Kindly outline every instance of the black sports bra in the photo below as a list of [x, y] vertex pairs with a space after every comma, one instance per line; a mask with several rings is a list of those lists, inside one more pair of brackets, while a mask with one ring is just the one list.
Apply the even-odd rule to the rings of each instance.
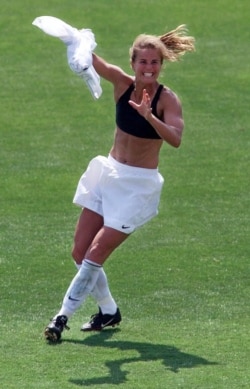
[[[119, 99], [116, 104], [116, 123], [119, 128], [123, 131], [129, 134], [140, 138], [155, 139], [161, 139], [161, 138], [154, 129], [143, 116], [140, 115], [128, 102], [130, 99], [131, 94], [134, 89], [134, 84], [132, 83], [129, 87]], [[161, 119], [157, 114], [156, 108], [159, 97], [161, 92], [163, 88], [163, 85], [159, 85], [159, 86], [151, 104], [152, 112], [157, 118]]]

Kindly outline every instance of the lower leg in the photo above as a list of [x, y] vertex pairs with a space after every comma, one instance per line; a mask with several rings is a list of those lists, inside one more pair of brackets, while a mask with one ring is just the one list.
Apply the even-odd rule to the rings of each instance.
[[85, 259], [82, 264], [80, 269], [72, 281], [65, 295], [62, 306], [59, 312], [55, 316], [45, 329], [44, 335], [46, 339], [50, 341], [55, 342], [59, 341], [64, 328], [68, 328], [67, 325], [68, 318], [76, 311], [93, 289], [99, 274], [101, 267], [94, 263]]
[[[88, 258], [95, 263], [101, 266], [106, 259], [113, 251], [117, 247], [128, 237], [128, 235], [116, 230], [104, 226], [100, 227], [103, 222], [102, 218], [100, 216], [89, 210], [85, 210], [81, 215], [76, 230], [74, 246], [72, 254], [78, 269], [81, 267], [81, 258]], [[91, 293], [101, 310], [103, 314], [107, 314], [114, 315], [117, 309], [117, 306], [110, 292], [106, 275], [103, 269], [101, 268], [96, 282]], [[97, 232], [93, 238], [93, 225], [90, 221], [94, 221], [95, 227], [94, 231]], [[87, 250], [86, 249], [86, 242], [90, 242], [90, 235], [92, 239]], [[92, 233], [87, 229], [90, 224]], [[88, 232], [86, 235], [86, 229]]]
[[114, 315], [117, 310], [117, 305], [111, 294], [108, 283], [107, 277], [103, 269], [101, 267], [97, 281], [92, 292], [91, 291], [91, 296], [95, 299], [103, 314], [107, 314]]
[[68, 318], [73, 315], [73, 314], [80, 306], [84, 301], [89, 294], [90, 294], [94, 287], [98, 278], [101, 268], [99, 265], [85, 259], [82, 264], [80, 269], [72, 281], [64, 297], [62, 306], [56, 317], [60, 315], [64, 315]]
[[[107, 314], [114, 315], [117, 310], [117, 305], [114, 299], [111, 294], [108, 283], [107, 277], [105, 272], [103, 268], [100, 268], [99, 275], [97, 279], [96, 283], [90, 295], [93, 297], [100, 308], [103, 314]], [[76, 263], [75, 264], [77, 269], [79, 270], [82, 266]]]

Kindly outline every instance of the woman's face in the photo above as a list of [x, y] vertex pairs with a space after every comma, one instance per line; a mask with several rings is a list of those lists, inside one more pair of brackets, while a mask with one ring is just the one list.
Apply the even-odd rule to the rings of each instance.
[[135, 74], [135, 78], [137, 82], [139, 81], [146, 84], [151, 83], [156, 81], [158, 77], [161, 70], [162, 64], [162, 60], [159, 51], [156, 49], [148, 48], [138, 50], [136, 56], [134, 60], [131, 64], [131, 66]]

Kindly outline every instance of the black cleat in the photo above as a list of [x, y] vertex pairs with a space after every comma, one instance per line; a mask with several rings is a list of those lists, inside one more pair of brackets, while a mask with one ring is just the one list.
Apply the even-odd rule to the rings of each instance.
[[61, 334], [65, 327], [68, 331], [69, 327], [67, 325], [67, 316], [63, 315], [60, 315], [51, 321], [45, 329], [44, 334], [46, 339], [52, 342], [56, 342], [60, 340], [61, 336]]
[[102, 314], [101, 310], [99, 307], [99, 312], [91, 316], [91, 318], [89, 322], [84, 324], [81, 328], [81, 331], [102, 331], [104, 328], [109, 326], [114, 327], [120, 323], [122, 319], [121, 316], [119, 308], [117, 308], [117, 312], [113, 315], [107, 314]]

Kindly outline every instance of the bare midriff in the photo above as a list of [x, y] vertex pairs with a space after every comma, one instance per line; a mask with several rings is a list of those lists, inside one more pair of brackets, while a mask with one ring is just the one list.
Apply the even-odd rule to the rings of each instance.
[[110, 151], [111, 156], [119, 162], [131, 166], [144, 168], [151, 169], [155, 169], [158, 167], [159, 157], [159, 153], [161, 146], [163, 142], [161, 139], [151, 139], [139, 138], [132, 135], [126, 133], [117, 128], [115, 134], [114, 143]]

